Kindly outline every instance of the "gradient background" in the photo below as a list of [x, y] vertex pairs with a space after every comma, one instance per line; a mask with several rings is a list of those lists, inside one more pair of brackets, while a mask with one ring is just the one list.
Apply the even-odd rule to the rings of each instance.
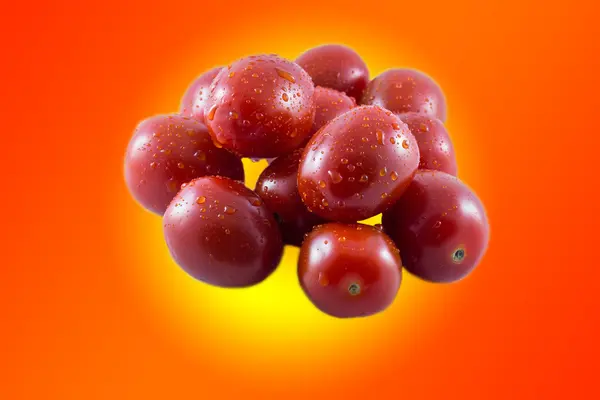
[[[598, 242], [600, 235], [598, 168], [600, 137], [597, 120], [600, 88], [599, 6], [593, 1], [455, 1], [343, 3], [307, 0], [302, 2], [216, 1], [104, 2], [99, 6], [80, 1], [5, 3], [0, 14], [0, 82], [2, 207], [0, 301], [0, 398], [5, 399], [338, 399], [420, 399], [597, 398], [600, 321]], [[202, 71], [252, 53], [272, 52], [293, 58], [305, 49], [326, 42], [342, 42], [355, 48], [365, 59], [373, 76], [394, 65], [424, 69], [444, 87], [449, 105], [448, 126], [457, 150], [461, 178], [475, 189], [487, 207], [492, 229], [490, 248], [481, 266], [467, 279], [455, 285], [428, 285], [406, 274], [398, 300], [387, 312], [371, 318], [345, 321], [322, 316], [303, 296], [295, 277], [296, 250], [288, 248], [280, 269], [262, 285], [244, 290], [215, 289], [188, 278], [170, 259], [162, 238], [160, 219], [142, 210], [129, 197], [122, 178], [122, 160], [128, 139], [138, 121], [152, 114], [175, 111], [187, 84]], [[249, 163], [251, 185], [263, 165]]]

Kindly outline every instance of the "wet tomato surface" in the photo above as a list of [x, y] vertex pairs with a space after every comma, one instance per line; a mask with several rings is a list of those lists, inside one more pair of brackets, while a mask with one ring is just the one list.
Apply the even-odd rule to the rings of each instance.
[[402, 263], [398, 250], [390, 238], [378, 229], [367, 225], [357, 224], [348, 225], [337, 223], [329, 223], [317, 227], [307, 237], [301, 247], [298, 265], [298, 274], [301, 286], [312, 303], [322, 311], [330, 315], [341, 318], [367, 316], [383, 311], [394, 301], [401, 283], [402, 273]]
[[195, 180], [185, 186], [170, 204], [163, 218], [165, 240], [172, 256], [179, 266], [194, 278], [216, 286], [227, 287], [246, 287], [261, 282], [274, 271], [281, 258], [283, 246], [277, 223], [258, 195], [239, 182], [227, 178], [215, 177], [204, 177]]
[[419, 71], [410, 69], [392, 69], [382, 73], [369, 82], [362, 98], [361, 104], [370, 105], [376, 105], [387, 109], [395, 113], [416, 112], [435, 117], [444, 122], [446, 118], [446, 100], [440, 87], [431, 77]]
[[341, 92], [332, 89], [320, 87], [315, 87], [315, 107], [316, 105], [315, 119], [311, 131], [311, 135], [315, 133], [327, 123], [336, 117], [357, 106], [355, 100]]
[[144, 120], [137, 127], [130, 141], [126, 152], [124, 169], [126, 184], [133, 197], [145, 208], [157, 214], [162, 215], [173, 198], [180, 189], [181, 185], [195, 178], [208, 175], [219, 175], [239, 180], [244, 180], [244, 172], [241, 160], [226, 150], [215, 147], [205, 125], [193, 119], [175, 115], [159, 115]]
[[309, 210], [329, 220], [344, 222], [353, 222], [365, 219], [383, 212], [399, 198], [410, 183], [419, 164], [419, 150], [416, 140], [407, 127], [398, 117], [391, 112], [375, 106], [361, 106], [353, 109], [337, 117], [320, 130], [307, 145], [299, 166], [298, 186], [301, 197]]
[[277, 158], [262, 172], [257, 182], [255, 191], [263, 200], [268, 209], [275, 214], [280, 226], [284, 242], [291, 245], [300, 246], [306, 233], [310, 232], [315, 225], [325, 222], [322, 218], [308, 211], [301, 199], [297, 187], [297, 177], [299, 161], [302, 154], [302, 148], [288, 155]]
[[222, 69], [211, 85], [209, 97], [205, 105], [204, 118], [213, 138], [217, 144], [241, 156], [263, 158], [276, 157], [287, 153], [299, 147], [307, 138], [313, 125], [315, 112], [313, 83], [307, 73], [297, 64], [274, 55], [263, 55], [243, 58]]
[[216, 67], [205, 72], [196, 78], [187, 89], [182, 99], [180, 106], [180, 113], [184, 116], [191, 117], [204, 123], [204, 110], [205, 104], [208, 98], [210, 85], [222, 67]]
[[416, 139], [420, 150], [420, 158], [419, 169], [423, 169], [436, 170], [448, 173], [455, 176], [457, 175], [457, 164], [454, 149], [447, 130], [442, 122], [436, 118], [421, 114], [412, 112], [398, 115], [405, 122]]
[[345, 46], [334, 44], [312, 48], [299, 56], [296, 61], [311, 77], [315, 85], [330, 88], [342, 92], [358, 100], [361, 96], [369, 80], [369, 73], [366, 64], [358, 54], [353, 50]]
[[474, 269], [481, 259], [487, 247], [489, 235], [488, 219], [480, 201], [470, 189], [454, 176], [438, 171], [418, 171], [412, 183], [393, 208], [384, 213], [382, 221], [385, 231], [394, 240], [402, 255], [405, 268], [418, 277], [433, 282], [452, 282], [462, 279]]

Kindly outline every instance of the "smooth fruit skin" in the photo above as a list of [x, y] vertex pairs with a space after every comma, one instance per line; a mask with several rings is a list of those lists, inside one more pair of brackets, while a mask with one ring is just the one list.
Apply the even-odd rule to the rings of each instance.
[[314, 87], [310, 78], [304, 70], [295, 63], [274, 55], [262, 55], [243, 58], [221, 70], [211, 85], [209, 97], [205, 105], [205, 121], [215, 141], [225, 148], [243, 157], [268, 158], [286, 154], [301, 146], [309, 135], [314, 119]]
[[455, 153], [453, 145], [448, 133], [443, 123], [436, 118], [421, 114], [412, 112], [399, 115], [400, 119], [407, 124], [411, 132], [416, 139], [419, 147], [420, 155], [419, 169], [438, 170], [456, 176], [457, 174], [457, 166]]
[[416, 141], [406, 125], [393, 113], [375, 106], [361, 106], [353, 109], [337, 117], [320, 130], [307, 145], [299, 165], [298, 186], [301, 197], [309, 210], [328, 220], [344, 222], [355, 222], [374, 216], [384, 211], [397, 200], [408, 186], [419, 164], [419, 149]]
[[170, 202], [180, 189], [181, 185], [195, 178], [208, 175], [219, 175], [243, 181], [244, 173], [242, 161], [234, 155], [226, 150], [215, 147], [205, 125], [192, 118], [175, 115], [160, 115], [149, 118], [139, 123], [129, 143], [125, 157], [124, 173], [127, 186], [133, 197], [146, 209], [159, 215], [163, 214]]
[[179, 266], [191, 276], [208, 284], [223, 287], [245, 287], [259, 283], [269, 276], [276, 268], [282, 255], [283, 245], [276, 221], [258, 196], [241, 182], [219, 177], [204, 177], [195, 180], [185, 186], [169, 206], [163, 218], [165, 240], [172, 256]]
[[222, 67], [216, 67], [205, 72], [199, 76], [190, 84], [181, 100], [180, 109], [180, 114], [189, 117], [199, 120], [200, 122], [204, 122], [204, 110], [205, 104], [208, 98], [210, 85]]
[[437, 171], [418, 171], [412, 183], [397, 203], [383, 215], [382, 221], [385, 232], [392, 238], [400, 250], [406, 270], [421, 278], [433, 282], [455, 282], [467, 276], [479, 263], [487, 248], [489, 237], [488, 221], [483, 205], [474, 193], [456, 177]]
[[363, 92], [369, 81], [369, 74], [367, 66], [360, 56], [353, 50], [346, 46], [335, 44], [318, 46], [311, 49], [302, 54], [296, 59], [296, 63], [302, 67], [311, 77], [315, 86], [327, 87], [338, 91], [343, 92], [357, 100], [361, 98]]
[[322, 218], [308, 211], [301, 199], [298, 192], [297, 183], [298, 164], [303, 150], [299, 149], [288, 155], [277, 158], [262, 172], [257, 182], [255, 191], [263, 200], [268, 209], [274, 214], [279, 223], [284, 242], [289, 245], [300, 246], [306, 233], [310, 232], [314, 226], [326, 222]]
[[371, 226], [359, 224], [346, 225], [338, 223], [329, 223], [318, 227], [309, 234], [302, 244], [298, 265], [298, 274], [301, 286], [312, 303], [322, 311], [332, 316], [342, 318], [368, 316], [385, 310], [394, 300], [400, 287], [402, 275], [402, 263], [398, 250], [388, 236]]
[[443, 123], [446, 119], [446, 102], [444, 94], [438, 84], [429, 76], [419, 71], [410, 69], [393, 69], [384, 72], [369, 82], [362, 98], [361, 104], [368, 105], [377, 105], [398, 114], [409, 112], [416, 112], [439, 118]]
[[356, 106], [356, 101], [342, 92], [332, 89], [321, 87], [315, 87], [315, 107], [316, 105], [315, 119], [311, 131], [311, 137], [315, 133], [327, 123], [336, 117], [348, 111]]

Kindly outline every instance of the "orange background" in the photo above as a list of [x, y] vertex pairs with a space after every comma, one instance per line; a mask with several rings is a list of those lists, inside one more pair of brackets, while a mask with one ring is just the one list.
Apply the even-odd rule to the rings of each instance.
[[[0, 17], [0, 81], [2, 208], [2, 275], [0, 279], [0, 398], [5, 399], [349, 399], [420, 399], [597, 398], [600, 314], [598, 244], [599, 231], [598, 158], [600, 143], [597, 115], [600, 80], [598, 7], [594, 1], [448, 1], [406, 2], [247, 1], [173, 2], [50, 2], [22, 1], [4, 5]], [[302, 51], [328, 41], [351, 45], [365, 58], [373, 76], [392, 66], [408, 66], [426, 71], [444, 87], [449, 105], [448, 127], [457, 148], [460, 176], [481, 196], [491, 220], [491, 243], [483, 263], [468, 279], [453, 285], [428, 285], [406, 274], [398, 300], [387, 312], [371, 318], [345, 321], [322, 316], [304, 297], [295, 278], [296, 249], [288, 249], [280, 269], [262, 285], [242, 290], [215, 289], [188, 278], [170, 259], [162, 239], [161, 220], [143, 211], [128, 195], [122, 177], [123, 152], [136, 122], [152, 114], [175, 111], [186, 85], [201, 71], [252, 53], [269, 52], [293, 58]], [[248, 163], [250, 185], [263, 164]]]

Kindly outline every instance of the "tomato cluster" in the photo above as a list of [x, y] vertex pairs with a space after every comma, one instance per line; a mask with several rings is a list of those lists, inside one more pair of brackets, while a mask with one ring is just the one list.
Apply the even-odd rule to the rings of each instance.
[[[146, 209], [162, 216], [166, 243], [174, 260], [192, 277], [219, 287], [246, 287], [265, 280], [278, 266], [285, 244], [299, 246], [298, 275], [301, 287], [315, 306], [326, 313], [340, 318], [371, 315], [387, 308], [394, 300], [401, 284], [403, 268], [427, 282], [454, 282], [468, 275], [480, 261], [488, 245], [488, 220], [483, 206], [475, 194], [457, 178], [457, 167], [453, 146], [444, 124], [446, 117], [445, 97], [436, 82], [422, 72], [409, 69], [391, 69], [370, 80], [366, 63], [350, 48], [339, 45], [325, 45], [307, 51], [293, 62], [275, 55], [250, 56], [203, 73], [187, 88], [178, 114], [153, 116], [139, 124], [128, 145], [125, 161], [125, 179], [132, 196]], [[270, 159], [253, 190], [245, 187], [242, 157]], [[382, 224], [374, 227], [358, 222], [382, 213]]]

